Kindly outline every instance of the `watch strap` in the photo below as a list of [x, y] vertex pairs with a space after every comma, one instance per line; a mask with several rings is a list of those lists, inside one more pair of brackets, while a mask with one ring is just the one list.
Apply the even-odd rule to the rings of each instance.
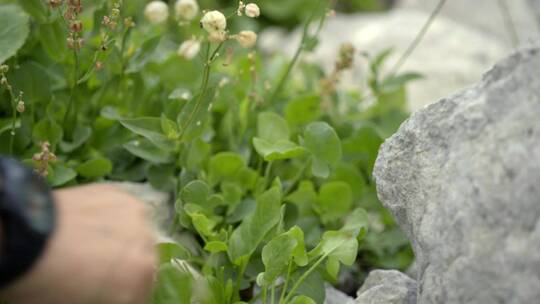
[[45, 182], [30, 169], [11, 158], [0, 157], [0, 222], [3, 234], [0, 252], [0, 288], [7, 286], [28, 272], [39, 258], [45, 249], [48, 240], [54, 229], [55, 221], [55, 210], [51, 193]]

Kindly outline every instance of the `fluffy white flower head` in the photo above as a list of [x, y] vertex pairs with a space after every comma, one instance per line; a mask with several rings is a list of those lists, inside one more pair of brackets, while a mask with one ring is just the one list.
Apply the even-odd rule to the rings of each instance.
[[256, 43], [257, 39], [257, 35], [255, 32], [251, 31], [242, 31], [235, 35], [235, 38], [241, 46], [245, 48], [249, 48], [253, 47]]
[[153, 1], [149, 3], [148, 3], [145, 8], [144, 13], [145, 16], [148, 21], [153, 24], [160, 24], [164, 22], [168, 19], [169, 15], [169, 9], [166, 3], [161, 1]]
[[196, 17], [199, 11], [199, 6], [196, 0], [177, 0], [175, 4], [175, 13], [177, 18], [181, 20], [187, 21], [191, 21], [192, 20]]
[[188, 60], [190, 60], [194, 58], [199, 52], [201, 47], [201, 44], [199, 40], [195, 39], [191, 39], [183, 42], [180, 46], [178, 50], [178, 55]]
[[220, 12], [216, 10], [212, 11], [210, 11], [205, 14], [201, 20], [201, 25], [207, 32], [211, 34], [214, 33], [220, 33], [224, 32], [227, 26], [227, 24], [226, 17]]
[[250, 3], [245, 6], [245, 15], [251, 18], [255, 18], [260, 16], [260, 9], [257, 4], [253, 3]]

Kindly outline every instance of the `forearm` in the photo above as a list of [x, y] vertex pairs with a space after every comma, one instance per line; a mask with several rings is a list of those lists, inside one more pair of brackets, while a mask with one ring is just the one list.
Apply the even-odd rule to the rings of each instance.
[[[33, 269], [20, 280], [13, 284], [6, 293], [7, 299], [14, 303], [30, 304], [83, 303], [120, 303], [143, 304], [152, 286], [155, 260], [153, 237], [146, 223], [144, 205], [132, 197], [112, 187], [99, 185], [93, 185], [54, 192], [57, 209], [57, 226], [43, 255]], [[117, 221], [120, 217], [124, 219], [121, 224]]]

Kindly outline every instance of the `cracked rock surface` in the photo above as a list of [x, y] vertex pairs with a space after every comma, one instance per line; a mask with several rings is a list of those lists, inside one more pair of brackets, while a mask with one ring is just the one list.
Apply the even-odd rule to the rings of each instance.
[[501, 62], [485, 75], [481, 83], [420, 110], [401, 126], [398, 132], [384, 143], [380, 150], [374, 171], [380, 200], [391, 212], [412, 242], [417, 261], [418, 303], [538, 303], [540, 294], [540, 47], [523, 48]]

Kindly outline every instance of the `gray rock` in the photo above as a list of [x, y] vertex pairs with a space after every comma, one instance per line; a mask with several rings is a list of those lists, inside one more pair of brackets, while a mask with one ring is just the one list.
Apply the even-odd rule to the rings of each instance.
[[399, 131], [382, 145], [374, 171], [380, 200], [391, 212], [412, 241], [418, 269], [419, 303], [538, 303], [540, 296], [540, 47], [532, 47], [518, 51], [488, 72], [481, 83], [418, 111], [400, 127]]
[[354, 299], [345, 294], [339, 290], [330, 285], [326, 284], [326, 298], [324, 304], [355, 304]]
[[[477, 29], [441, 17], [436, 19], [424, 39], [401, 70], [418, 72], [426, 76], [422, 80], [413, 82], [408, 86], [409, 106], [410, 110], [416, 110], [432, 102], [479, 81], [483, 72], [507, 54], [507, 48], [497, 37], [488, 35]], [[333, 68], [341, 43], [350, 42], [360, 51], [365, 51], [373, 55], [392, 47], [394, 51], [383, 68], [383, 72], [388, 71], [405, 51], [429, 17], [429, 13], [419, 10], [398, 9], [387, 13], [339, 15], [328, 20], [320, 36], [320, 43], [314, 52], [302, 58], [307, 61], [320, 63], [327, 72]], [[267, 52], [282, 52], [291, 57], [300, 40], [300, 29], [289, 35], [278, 29], [269, 29], [262, 33], [259, 38], [261, 49]], [[368, 90], [365, 80], [369, 69], [366, 60], [358, 56], [353, 70], [343, 76], [342, 86], [348, 88]]]
[[[538, 0], [450, 0], [446, 2], [441, 14], [447, 18], [482, 31], [486, 35], [494, 36], [504, 42], [507, 47], [514, 47], [516, 42], [519, 44], [526, 44], [539, 38], [540, 34], [534, 9], [538, 7]], [[421, 10], [427, 13], [431, 12], [439, 1], [409, 0], [399, 0], [397, 6], [401, 8], [416, 9]]]
[[358, 292], [358, 297], [356, 300], [356, 304], [416, 304], [417, 285], [416, 282], [401, 272], [393, 270], [375, 270], [370, 273], [360, 290]]

